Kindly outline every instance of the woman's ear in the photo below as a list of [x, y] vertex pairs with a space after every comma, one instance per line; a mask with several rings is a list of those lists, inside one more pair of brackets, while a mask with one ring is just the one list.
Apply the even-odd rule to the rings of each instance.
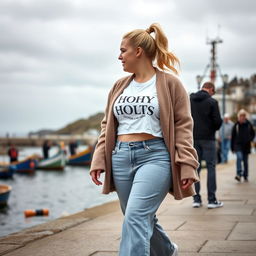
[[138, 57], [138, 58], [142, 56], [143, 52], [143, 49], [141, 47], [137, 47], [136, 52], [136, 57]]

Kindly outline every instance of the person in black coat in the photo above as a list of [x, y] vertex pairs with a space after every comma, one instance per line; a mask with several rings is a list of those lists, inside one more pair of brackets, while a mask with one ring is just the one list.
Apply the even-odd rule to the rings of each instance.
[[[238, 120], [235, 124], [232, 130], [231, 143], [231, 149], [236, 155], [236, 174], [235, 178], [239, 183], [241, 180], [242, 175], [244, 177], [244, 181], [248, 181], [248, 155], [250, 154], [251, 150], [251, 143], [255, 137], [255, 133], [252, 125], [247, 119], [247, 112], [243, 109], [241, 109], [238, 113], [237, 118], [238, 116]], [[243, 164], [243, 169], [242, 166], [242, 162]]]
[[69, 148], [70, 154], [71, 156], [76, 154], [76, 149], [77, 151], [78, 146], [77, 142], [73, 140], [71, 140], [69, 144]]
[[42, 147], [43, 153], [43, 158], [45, 159], [49, 158], [49, 152], [51, 145], [51, 144], [49, 140], [45, 140]]
[[[215, 88], [214, 84], [210, 82], [203, 83], [203, 85], [201, 90], [196, 93], [192, 93], [190, 96], [191, 108], [192, 115], [194, 122], [194, 128], [193, 132], [194, 142], [194, 146], [197, 152], [200, 165], [197, 171], [200, 176], [201, 168], [201, 161], [204, 160], [206, 161], [207, 169], [207, 178], [208, 200], [208, 208], [217, 208], [223, 206], [223, 202], [218, 201], [215, 194], [216, 192], [216, 148], [215, 135], [216, 131], [221, 127], [222, 121], [217, 101], [211, 97], [215, 92]], [[194, 197], [193, 207], [196, 208], [202, 206], [202, 201], [200, 193], [200, 181], [195, 184], [196, 195]]]

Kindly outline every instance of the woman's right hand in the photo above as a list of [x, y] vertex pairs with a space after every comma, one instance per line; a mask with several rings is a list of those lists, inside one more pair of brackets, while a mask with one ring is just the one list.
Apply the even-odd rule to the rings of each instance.
[[102, 185], [102, 183], [99, 179], [101, 174], [102, 171], [103, 173], [103, 170], [93, 170], [95, 171], [91, 171], [90, 175], [91, 175], [92, 180], [95, 184], [99, 186], [100, 185]]

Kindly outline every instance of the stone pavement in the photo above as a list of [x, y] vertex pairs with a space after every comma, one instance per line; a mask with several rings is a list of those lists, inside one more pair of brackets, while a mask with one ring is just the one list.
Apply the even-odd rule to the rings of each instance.
[[[235, 172], [235, 162], [231, 160], [230, 164], [218, 165], [217, 170], [218, 189], [217, 194], [218, 199], [224, 202], [224, 208], [207, 210], [206, 189], [206, 171], [203, 170], [201, 178], [202, 182], [203, 207], [196, 209], [191, 207], [192, 199], [188, 198], [181, 201], [175, 201], [169, 194], [158, 211], [158, 215], [159, 221], [174, 242], [178, 244], [179, 248], [179, 256], [249, 256], [256, 255], [256, 155], [250, 155], [250, 174], [248, 183], [243, 182], [239, 183], [234, 180]], [[97, 207], [66, 217], [62, 218], [4, 237], [0, 238], [0, 255], [11, 256], [47, 256], [117, 256], [122, 222], [122, 217], [119, 207], [118, 202], [112, 202], [101, 206]]]

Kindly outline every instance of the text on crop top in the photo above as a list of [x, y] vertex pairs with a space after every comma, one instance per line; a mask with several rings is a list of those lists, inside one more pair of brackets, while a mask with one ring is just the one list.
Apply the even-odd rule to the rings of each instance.
[[124, 89], [123, 93], [117, 98], [114, 104], [113, 109], [114, 114], [118, 121], [118, 129], [117, 134], [120, 135], [124, 134], [141, 133], [147, 133], [152, 135], [156, 137], [163, 137], [160, 125], [159, 105], [157, 96], [156, 85], [156, 74], [151, 79], [143, 83], [139, 83], [133, 80], [131, 82], [128, 87]]

